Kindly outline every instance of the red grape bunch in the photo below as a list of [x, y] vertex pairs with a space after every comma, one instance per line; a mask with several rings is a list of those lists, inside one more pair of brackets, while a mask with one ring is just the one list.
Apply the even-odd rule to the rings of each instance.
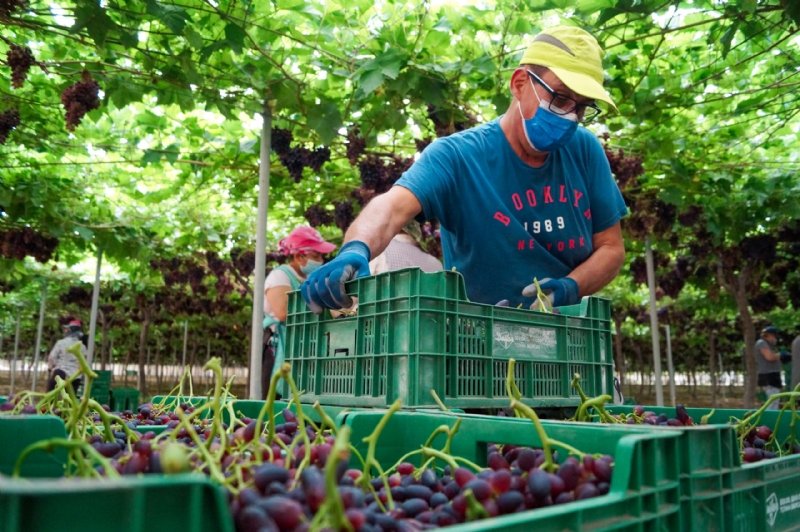
[[30, 48], [26, 46], [19, 46], [12, 44], [7, 54], [7, 64], [11, 67], [12, 73], [11, 77], [12, 85], [15, 89], [21, 88], [27, 76], [29, 69], [36, 63]]
[[0, 255], [10, 259], [19, 260], [23, 260], [26, 255], [32, 256], [37, 262], [44, 263], [49, 261], [59, 242], [57, 238], [46, 236], [29, 227], [25, 227], [20, 229], [11, 229], [4, 232], [0, 233]]
[[354, 209], [352, 202], [348, 200], [349, 201], [334, 202], [335, 207], [334, 216], [335, 222], [337, 226], [342, 232], [346, 232], [349, 227], [355, 219]]
[[10, 109], [0, 114], [0, 145], [5, 144], [11, 131], [20, 125], [20, 115], [18, 109]]
[[284, 156], [288, 154], [290, 150], [290, 146], [293, 139], [293, 133], [289, 130], [278, 128], [272, 128], [271, 137], [271, 147], [273, 152], [280, 156]]
[[0, 19], [7, 18], [18, 10], [23, 10], [26, 6], [26, 0], [0, 0]]
[[644, 172], [642, 162], [642, 158], [636, 155], [625, 155], [624, 151], [620, 148], [615, 152], [604, 145], [604, 150], [612, 172], [618, 181], [619, 187], [623, 191], [629, 188], [637, 187], [639, 183], [638, 179]]
[[322, 169], [323, 164], [330, 161], [331, 153], [330, 148], [324, 146], [316, 148], [312, 151], [307, 149], [304, 153], [305, 157], [305, 165], [312, 169], [314, 172], [318, 172]]
[[93, 80], [89, 74], [84, 72], [82, 81], [78, 82], [64, 90], [61, 96], [61, 100], [66, 112], [66, 126], [67, 130], [72, 131], [79, 125], [83, 117], [90, 111], [99, 108], [100, 102], [98, 94], [100, 89], [99, 84]]
[[303, 215], [312, 227], [318, 227], [332, 224], [334, 222], [334, 218], [330, 211], [326, 210], [322, 204], [313, 204], [305, 211]]
[[351, 165], [356, 166], [358, 163], [360, 158], [365, 152], [366, 144], [366, 140], [360, 136], [360, 130], [357, 126], [348, 131], [347, 140], [346, 155]]

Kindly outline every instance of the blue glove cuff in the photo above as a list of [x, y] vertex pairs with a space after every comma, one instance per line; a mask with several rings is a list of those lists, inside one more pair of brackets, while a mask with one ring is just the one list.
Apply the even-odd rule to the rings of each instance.
[[359, 255], [365, 258], [368, 263], [370, 261], [371, 253], [370, 249], [368, 245], [362, 241], [356, 240], [351, 240], [343, 245], [340, 250], [337, 256], [340, 256], [346, 253], [354, 253]]
[[580, 295], [578, 283], [573, 279], [569, 277], [564, 277], [562, 280], [564, 284], [565, 292], [566, 290], [565, 298], [568, 304], [577, 304], [580, 300]]

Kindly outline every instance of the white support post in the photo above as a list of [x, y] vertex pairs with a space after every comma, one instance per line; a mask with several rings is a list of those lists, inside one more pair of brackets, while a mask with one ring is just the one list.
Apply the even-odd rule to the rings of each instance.
[[90, 368], [92, 367], [93, 359], [93, 354], [95, 346], [95, 341], [100, 287], [100, 280], [102, 257], [102, 249], [98, 247], [97, 254], [97, 260], [96, 273], [92, 297], [89, 334], [89, 341], [87, 351], [87, 363]]
[[31, 391], [36, 391], [36, 384], [38, 373], [38, 367], [43, 329], [46, 306], [47, 286], [47, 282], [43, 280], [42, 294], [41, 298], [39, 318], [35, 348], [33, 366], [33, 371]]
[[671, 330], [670, 325], [666, 325], [666, 338], [667, 356], [669, 379], [670, 400], [673, 407], [677, 405], [676, 400], [675, 377], [671, 346]]
[[[179, 374], [180, 372], [181, 376], [185, 370], [186, 366], [186, 357], [188, 341], [188, 320], [185, 320], [184, 325], [183, 353], [182, 356], [182, 363]], [[181, 384], [180, 390], [180, 394], [183, 395], [184, 393], [183, 384]]]
[[18, 310], [18, 313], [16, 323], [15, 339], [14, 344], [13, 360], [11, 368], [10, 383], [10, 394], [14, 394], [15, 378], [18, 357], [20, 334], [21, 310]]
[[649, 290], [649, 300], [651, 331], [655, 380], [656, 402], [656, 406], [664, 406], [664, 401], [663, 394], [660, 344], [656, 303], [656, 293], [653, 254], [649, 237], [647, 237], [645, 242], [646, 246], [646, 260], [647, 278]]
[[260, 152], [258, 207], [256, 231], [256, 240], [253, 303], [251, 330], [251, 348], [249, 364], [249, 399], [260, 400], [262, 396], [261, 381], [264, 304], [264, 291], [266, 260], [266, 238], [269, 197], [271, 134], [272, 115], [268, 104], [265, 100], [264, 105]]

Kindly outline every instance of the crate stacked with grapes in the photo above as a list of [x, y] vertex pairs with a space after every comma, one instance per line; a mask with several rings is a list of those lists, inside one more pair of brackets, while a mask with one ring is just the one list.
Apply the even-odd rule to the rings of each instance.
[[[556, 527], [552, 510], [574, 508], [597, 520], [605, 504], [630, 499], [631, 456], [644, 438], [619, 429], [609, 438], [584, 437], [606, 428], [589, 426], [576, 431], [572, 425], [541, 422], [532, 409], [511, 398], [510, 407], [522, 417], [507, 419], [449, 413], [431, 414], [402, 411], [398, 400], [388, 410], [343, 412], [334, 421], [321, 405], [302, 405], [287, 363], [272, 380], [272, 391], [282, 378], [293, 392], [293, 411], [270, 395], [254, 419], [240, 414], [221, 376], [219, 359], [212, 359], [205, 367], [216, 376], [213, 394], [205, 398], [170, 396], [138, 406], [135, 412], [114, 412], [86, 396], [75, 396], [69, 381], [82, 376], [89, 390], [95, 375], [81, 359], [82, 370], [47, 393], [22, 392], [2, 405], [2, 426], [44, 416], [63, 424], [63, 434], [41, 440], [30, 434], [31, 443], [15, 457], [11, 477], [18, 476], [31, 461], [52, 459], [50, 452], [62, 459], [66, 478], [57, 483], [62, 493], [79, 498], [82, 490], [98, 490], [97, 501], [102, 502], [102, 484], [113, 490], [125, 486], [146, 492], [163, 479], [163, 485], [179, 486], [188, 477], [188, 485], [209, 484], [223, 487], [210, 498], [221, 498], [229, 513], [230, 527], [243, 532], [326, 530], [358, 531], [423, 530], [479, 522], [494, 526], [524, 529], [536, 521]], [[0, 504], [35, 496], [29, 488], [41, 480], [1, 478]], [[14, 514], [15, 530], [38, 530], [37, 521], [23, 512]], [[630, 518], [669, 523], [677, 519], [672, 511]], [[665, 435], [658, 443], [662, 453], [674, 446], [674, 435]], [[42, 493], [50, 493], [54, 485], [46, 481]], [[621, 467], [617, 452], [628, 458]], [[664, 489], [675, 489], [674, 480]]]

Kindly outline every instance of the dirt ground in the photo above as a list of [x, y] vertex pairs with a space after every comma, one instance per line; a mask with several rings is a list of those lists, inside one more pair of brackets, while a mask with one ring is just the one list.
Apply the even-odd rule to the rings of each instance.
[[[676, 386], [676, 402], [689, 407], [712, 407], [711, 386], [697, 386], [694, 390], [688, 386]], [[743, 400], [744, 388], [740, 386], [724, 386], [724, 392], [720, 390], [717, 397], [717, 408], [743, 408]], [[653, 386], [640, 387], [637, 383], [630, 386], [626, 385], [624, 391], [625, 397], [633, 397], [638, 405], [655, 405], [655, 390]], [[178, 380], [163, 380], [159, 388], [156, 378], [148, 378], [148, 391], [150, 395], [166, 394], [178, 384]], [[10, 376], [8, 372], [0, 372], [0, 395], [5, 396], [9, 395], [10, 385]], [[116, 377], [112, 384], [112, 388], [127, 387], [137, 387], [136, 377], [130, 376], [126, 383], [122, 377]], [[195, 395], [204, 395], [210, 391], [212, 385], [207, 381], [195, 381], [193, 391]], [[31, 380], [29, 375], [25, 378], [17, 375], [15, 383], [15, 390], [29, 389]], [[241, 398], [245, 397], [246, 384], [241, 380], [233, 385], [232, 391], [236, 396]], [[37, 380], [37, 391], [45, 391], [47, 376], [41, 373]], [[664, 405], [671, 405], [668, 385], [664, 386]]]
[[[171, 390], [178, 385], [178, 380], [162, 380], [160, 387], [156, 378], [148, 378], [148, 392], [150, 396], [166, 394]], [[136, 377], [131, 375], [127, 380], [117, 376], [112, 383], [112, 388], [121, 388], [125, 387], [134, 388], [138, 387]], [[0, 372], [0, 396], [8, 396], [10, 392], [10, 374], [7, 372]], [[204, 395], [212, 389], [212, 385], [207, 381], [195, 381], [193, 385], [193, 391], [194, 395]], [[15, 391], [28, 390], [31, 384], [31, 375], [21, 377], [18, 373], [15, 379]], [[232, 385], [232, 392], [238, 397], [245, 397], [246, 384], [237, 382]], [[41, 372], [37, 378], [37, 383], [36, 390], [40, 392], [45, 392], [47, 381], [47, 375]], [[188, 388], [184, 391], [188, 394]]]
[[[689, 407], [712, 408], [712, 390], [710, 386], [697, 386], [694, 390], [689, 386], [676, 386], [676, 403]], [[716, 408], [743, 408], [744, 386], [725, 386], [724, 391], [718, 389]], [[640, 386], [638, 384], [624, 387], [624, 396], [634, 398], [637, 404], [655, 406], [655, 388], [646, 386], [641, 391]], [[671, 406], [669, 387], [665, 385], [663, 388], [664, 406]]]

